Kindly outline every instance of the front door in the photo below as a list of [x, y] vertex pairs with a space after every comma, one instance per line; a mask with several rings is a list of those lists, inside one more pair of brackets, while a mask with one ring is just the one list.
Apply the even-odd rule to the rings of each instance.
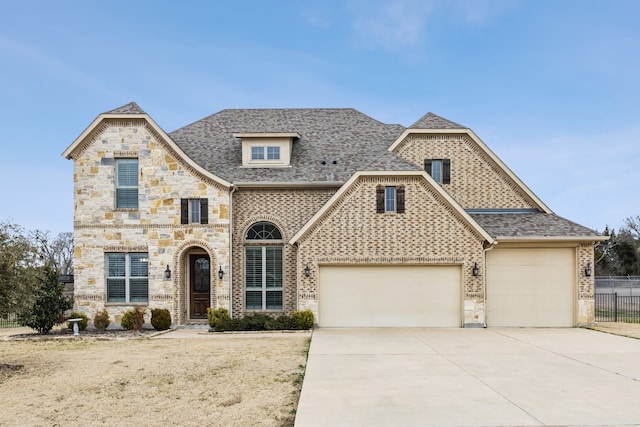
[[210, 306], [210, 259], [208, 255], [200, 254], [190, 256], [190, 319], [207, 319], [207, 310]]

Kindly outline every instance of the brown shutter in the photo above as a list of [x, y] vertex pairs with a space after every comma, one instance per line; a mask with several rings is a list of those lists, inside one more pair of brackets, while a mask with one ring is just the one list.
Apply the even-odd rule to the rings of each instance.
[[182, 199], [181, 200], [181, 224], [188, 224], [189, 222], [189, 215], [188, 208], [189, 200], [184, 198]]
[[396, 212], [400, 214], [405, 213], [405, 190], [404, 186], [398, 186], [396, 189]]
[[449, 159], [443, 159], [442, 162], [443, 169], [442, 174], [442, 183], [445, 184], [450, 184], [450, 176], [451, 160]]
[[432, 160], [430, 159], [425, 159], [424, 162], [424, 168], [426, 172], [430, 175], [431, 175], [432, 171]]
[[379, 184], [376, 188], [376, 213], [384, 213], [385, 211], [385, 201], [384, 199], [385, 195], [385, 190], [384, 186], [380, 185]]
[[208, 199], [204, 198], [200, 200], [200, 220], [201, 224], [208, 224]]

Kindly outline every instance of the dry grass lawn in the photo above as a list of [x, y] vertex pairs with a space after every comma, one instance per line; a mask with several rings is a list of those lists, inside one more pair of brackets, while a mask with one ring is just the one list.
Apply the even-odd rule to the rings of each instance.
[[90, 339], [64, 339], [52, 340], [0, 341], [0, 425], [14, 426], [123, 425], [153, 426], [158, 425], [187, 426], [293, 426], [310, 339], [308, 334], [269, 334], [262, 336], [221, 336], [199, 339], [152, 339], [148, 338], [110, 341]]

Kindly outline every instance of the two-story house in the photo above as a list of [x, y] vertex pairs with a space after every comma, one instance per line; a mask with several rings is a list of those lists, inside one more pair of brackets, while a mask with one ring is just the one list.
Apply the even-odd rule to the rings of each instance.
[[409, 128], [382, 123], [353, 109], [226, 109], [168, 134], [134, 102], [100, 115], [62, 154], [74, 162], [75, 306], [90, 317], [105, 307], [116, 321], [130, 307], [168, 308], [176, 325], [206, 321], [206, 308], [225, 307], [237, 318], [253, 311], [276, 314], [311, 308], [320, 327], [402, 326], [476, 327], [481, 326], [573, 326], [594, 321], [594, 280], [592, 274], [594, 242], [605, 239], [593, 231], [554, 214], [471, 130], [429, 112]]

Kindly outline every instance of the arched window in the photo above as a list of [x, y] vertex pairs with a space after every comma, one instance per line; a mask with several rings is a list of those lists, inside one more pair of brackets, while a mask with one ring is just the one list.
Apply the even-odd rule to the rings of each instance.
[[249, 229], [245, 236], [245, 261], [244, 265], [245, 289], [245, 309], [250, 310], [281, 310], [283, 306], [283, 252], [282, 233], [274, 224], [267, 222], [258, 222]]

